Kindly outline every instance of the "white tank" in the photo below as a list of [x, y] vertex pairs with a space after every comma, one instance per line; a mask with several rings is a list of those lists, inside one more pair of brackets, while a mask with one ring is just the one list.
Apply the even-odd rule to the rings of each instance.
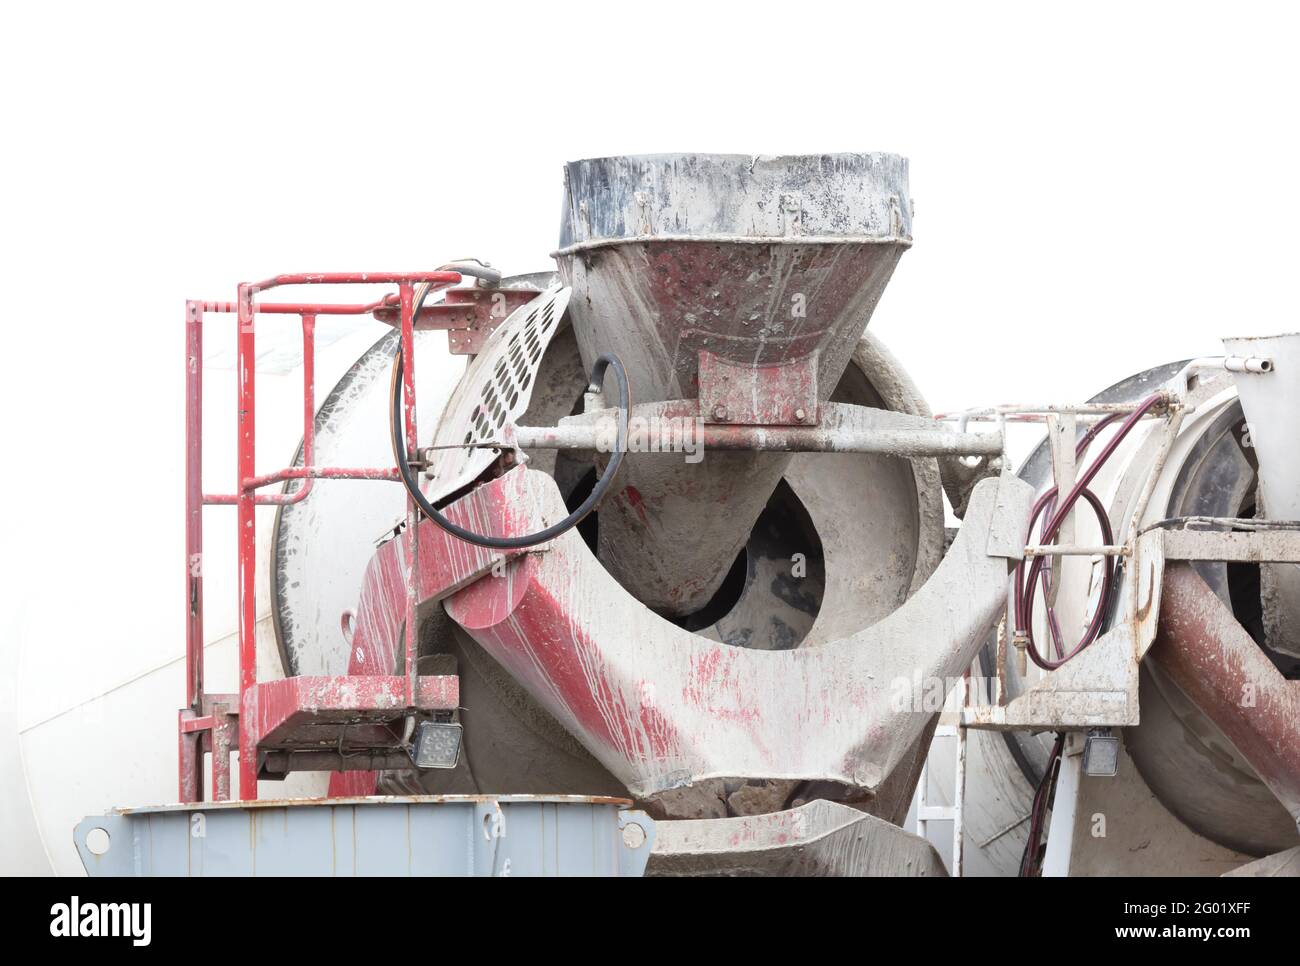
[[[82, 817], [118, 806], [168, 803], [177, 800], [176, 710], [184, 703], [183, 490], [183, 406], [176, 398], [176, 437], [154, 443], [173, 474], [140, 491], [138, 503], [114, 509], [146, 518], [159, 512], [159, 488], [173, 527], [176, 571], [172, 597], [152, 586], [141, 598], [162, 601], [171, 633], [135, 639], [122, 635], [109, 647], [107, 634], [66, 635], [51, 647], [47, 631], [24, 625], [3, 636], [4, 660], [16, 698], [14, 714], [0, 717], [0, 781], [17, 792], [0, 798], [0, 822], [7, 831], [0, 867], [9, 874], [83, 874], [70, 831]], [[259, 324], [258, 423], [258, 469], [277, 469], [291, 462], [302, 433], [300, 331], [294, 319], [269, 317]], [[210, 506], [205, 512], [205, 583], [206, 663], [209, 690], [236, 690], [234, 509]], [[210, 314], [205, 320], [205, 488], [208, 493], [230, 492], [234, 482], [234, 317]], [[316, 395], [319, 402], [367, 348], [391, 330], [372, 319], [321, 319], [317, 328]], [[274, 508], [258, 513], [258, 676], [272, 678], [284, 674], [271, 621], [269, 581]], [[422, 335], [419, 373], [421, 397], [432, 408], [424, 433], [431, 434], [439, 404], [463, 368], [465, 359], [448, 354], [444, 333]], [[316, 773], [264, 785], [263, 794], [301, 796], [325, 794], [326, 776]], [[399, 509], [403, 501], [398, 484], [360, 483], [384, 492]], [[387, 453], [383, 426], [377, 430], [379, 449]], [[128, 615], [99, 615], [116, 626]], [[178, 388], [181, 359], [176, 360]]]

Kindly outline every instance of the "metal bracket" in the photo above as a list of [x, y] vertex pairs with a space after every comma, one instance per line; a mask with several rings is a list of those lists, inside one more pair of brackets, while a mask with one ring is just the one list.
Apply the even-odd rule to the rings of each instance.
[[[1137, 580], [1136, 607], [1106, 633], [1063, 666], [1040, 677], [1021, 694], [1004, 703], [963, 707], [962, 720], [967, 727], [988, 730], [1080, 730], [1097, 727], [1125, 727], [1139, 724], [1138, 682], [1139, 664], [1156, 637], [1164, 567], [1164, 555], [1160, 532], [1150, 532], [1138, 538], [1127, 580]], [[1003, 660], [1007, 648], [1001, 647]]]
[[803, 358], [772, 366], [735, 365], [707, 350], [701, 350], [698, 357], [699, 411], [706, 422], [740, 425], [815, 425], [819, 422], [818, 353], [813, 353]]
[[[478, 355], [492, 334], [515, 310], [537, 297], [537, 291], [525, 289], [504, 289], [485, 287], [447, 289], [444, 302], [426, 305], [414, 320], [414, 327], [416, 331], [445, 330], [448, 334], [448, 347], [451, 354]], [[392, 326], [400, 325], [400, 310], [396, 305], [379, 307], [373, 314], [376, 319]]]

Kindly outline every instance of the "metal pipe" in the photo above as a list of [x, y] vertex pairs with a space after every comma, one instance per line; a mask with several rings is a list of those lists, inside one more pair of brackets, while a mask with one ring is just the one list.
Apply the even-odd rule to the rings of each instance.
[[1179, 379], [1185, 379], [1187, 373], [1199, 369], [1220, 369], [1234, 373], [1266, 374], [1273, 371], [1274, 366], [1272, 358], [1251, 356], [1221, 356], [1219, 357], [1201, 357], [1189, 361], [1179, 373]]
[[[991, 421], [998, 417], [1032, 417], [1037, 421], [1046, 419], [1050, 415], [1096, 415], [1129, 414], [1137, 408], [1138, 403], [1116, 403], [1052, 404], [1043, 405], [1008, 404], [935, 415], [935, 419], [941, 421]], [[1148, 416], [1155, 417], [1163, 415], [1157, 407]]]
[[391, 481], [400, 480], [396, 467], [365, 467], [361, 468], [300, 466], [288, 468], [266, 474], [244, 481], [245, 488], [258, 488], [280, 482], [305, 479], [361, 479]]
[[[356, 316], [369, 315], [386, 324], [396, 324], [397, 294], [390, 293], [375, 301], [366, 303], [306, 303], [254, 302], [253, 313], [267, 315], [306, 314], [340, 316]], [[477, 317], [475, 305], [444, 302], [424, 306], [417, 315], [415, 322], [417, 330], [462, 328], [471, 324]], [[213, 301], [201, 303], [206, 312], [237, 314], [237, 304], [230, 302]]]
[[[370, 303], [269, 303], [254, 302], [253, 308], [254, 314], [329, 315], [365, 315], [394, 304], [392, 293]], [[238, 310], [237, 303], [218, 301], [201, 302], [205, 312], [237, 314]]]
[[[314, 334], [316, 314], [304, 313], [302, 317], [303, 343], [303, 363], [304, 367], [303, 380], [303, 466], [312, 466], [315, 462], [315, 409], [314, 362], [315, 351]], [[306, 477], [304, 484], [295, 496], [296, 502], [304, 499], [311, 489], [314, 477]]]
[[[1175, 394], [1185, 405], [1191, 389], [1190, 380], [1192, 373], [1198, 370], [1217, 369], [1239, 374], [1267, 374], [1275, 370], [1272, 358], [1252, 356], [1218, 356], [1216, 357], [1199, 357], [1191, 360], [1170, 380]], [[1189, 412], [1196, 410], [1193, 406], [1188, 408]]]
[[[240, 712], [245, 713], [245, 697], [256, 682], [255, 593], [256, 527], [255, 517], [256, 505], [255, 494], [251, 489], [241, 488], [238, 495], [238, 640]], [[247, 479], [255, 475], [255, 318], [252, 308], [252, 288], [241, 283], [238, 289], [237, 368], [238, 389], [237, 402], [237, 446], [238, 479]], [[240, 759], [240, 798], [253, 801], [257, 796], [257, 751], [251, 740], [252, 728], [241, 726], [239, 739]]]
[[419, 272], [339, 273], [297, 273], [283, 274], [255, 283], [245, 283], [239, 287], [250, 296], [277, 287], [296, 285], [327, 284], [411, 284], [415, 283], [456, 284], [463, 280], [460, 271], [417, 271]]
[[1117, 545], [1097, 545], [1093, 546], [1063, 545], [1032, 545], [1025, 548], [1024, 553], [1026, 557], [1043, 556], [1047, 557], [1064, 556], [1125, 556], [1131, 553], [1131, 549], [1127, 546]]
[[[315, 420], [314, 387], [314, 331], [316, 316], [311, 313], [305, 313], [301, 316], [303, 333], [303, 442], [302, 446], [304, 467], [314, 464], [314, 424]], [[292, 505], [304, 501], [311, 493], [315, 477], [309, 475], [302, 477], [304, 481], [297, 491], [290, 494], [277, 494], [284, 499], [278, 501], [281, 505]], [[250, 489], [247, 482], [243, 482], [240, 489]]]
[[[821, 429], [817, 427], [775, 427], [706, 425], [690, 431], [687, 441], [700, 450], [749, 451], [869, 453], [910, 457], [953, 455], [1000, 455], [1004, 440], [1001, 433], [954, 433], [943, 431]], [[578, 426], [542, 427], [515, 426], [510, 442], [503, 442], [503, 448], [573, 450], [606, 450], [613, 437], [614, 420], [602, 420], [597, 423]], [[646, 448], [632, 451], [669, 454], [682, 452], [683, 435], [680, 429], [665, 426], [653, 429], [646, 440]]]
[[[338, 467], [290, 467], [243, 481], [244, 488], [256, 489], [290, 480], [303, 479], [349, 479], [400, 482], [400, 472], [394, 467], [385, 468], [371, 467], [354, 468]], [[256, 505], [283, 505], [299, 502], [298, 493], [286, 494], [263, 494], [256, 497]], [[202, 503], [209, 505], [237, 505], [239, 497], [234, 494], [203, 494]]]
[[180, 714], [178, 796], [181, 802], [198, 801], [202, 794], [202, 774], [201, 733], [187, 733], [184, 728], [185, 716], [202, 716], [202, 698], [204, 691], [204, 638], [202, 569], [203, 539], [202, 515], [204, 502], [202, 490], [202, 337], [203, 309], [201, 303], [190, 301], [186, 304], [186, 591], [186, 710]]
[[[415, 703], [417, 664], [418, 631], [416, 615], [420, 594], [420, 579], [418, 557], [420, 509], [413, 495], [407, 492], [407, 570], [404, 641], [405, 645], [405, 684], [407, 705], [412, 708]], [[398, 389], [402, 394], [404, 403], [405, 455], [407, 460], [418, 459], [418, 436], [416, 416], [416, 398], [414, 330], [414, 288], [408, 280], [400, 283], [400, 337], [402, 349], [402, 386]]]
[[200, 303], [189, 301], [186, 306], [187, 357], [186, 364], [186, 604], [187, 616], [186, 657], [186, 704], [196, 715], [200, 713], [199, 699], [203, 692], [202, 532], [202, 509], [204, 502], [202, 491], [202, 336], [203, 310]]
[[1227, 371], [1237, 373], [1254, 373], [1261, 374], [1271, 372], [1273, 368], [1273, 363], [1271, 359], [1266, 358], [1248, 357], [1244, 358], [1238, 357], [1225, 357], [1223, 361], [1224, 367]]

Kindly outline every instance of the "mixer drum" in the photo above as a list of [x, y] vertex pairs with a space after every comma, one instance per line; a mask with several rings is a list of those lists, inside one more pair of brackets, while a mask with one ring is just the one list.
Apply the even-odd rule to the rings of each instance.
[[[699, 610], [675, 618], [681, 627], [734, 646], [773, 650], [815, 646], [869, 625], [896, 609], [932, 572], [942, 552], [942, 507], [938, 469], [934, 460], [909, 461], [869, 455], [801, 454], [794, 457], [717, 591]], [[461, 629], [446, 621], [432, 640], [422, 637], [422, 647], [455, 655], [462, 680], [467, 757], [473, 790], [557, 791], [593, 794], [623, 789]], [[710, 817], [779, 809], [801, 794], [800, 782], [708, 782], [660, 798], [657, 813], [673, 817]], [[875, 339], [863, 338], [833, 395], [837, 401], [923, 413], [924, 406], [905, 375]], [[585, 382], [574, 333], [568, 328], [556, 335], [544, 359], [525, 425], [550, 425], [579, 406]], [[571, 509], [583, 500], [594, 480], [590, 454], [545, 451], [531, 455], [529, 464], [554, 476]], [[871, 810], [901, 821], [915, 776], [911, 774], [881, 796]], [[424, 775], [418, 790], [429, 792], [468, 790], [464, 775], [431, 772]], [[584, 537], [594, 548], [605, 518], [602, 510], [582, 524]], [[386, 788], [412, 790], [411, 776], [391, 775]]]
[[[1220, 729], [1171, 681], [1158, 660], [1150, 658], [1143, 663], [1140, 682], [1141, 724], [1126, 731], [1125, 744], [1141, 775], [1164, 806], [1192, 829], [1220, 844], [1246, 854], [1261, 856], [1295, 846], [1298, 838], [1295, 821]], [[1240, 403], [1235, 400], [1221, 406], [1217, 415], [1200, 434], [1174, 478], [1165, 517], [1257, 517], [1259, 489], [1259, 455], [1250, 438]], [[1269, 645], [1263, 618], [1260, 565], [1202, 561], [1193, 566], [1198, 575], [1231, 610], [1267, 656], [1287, 677], [1300, 677], [1300, 659]]]
[[[815, 646], [870, 625], [896, 609], [930, 576], [943, 551], [943, 509], [938, 467], [933, 459], [906, 460], [873, 455], [807, 453], [794, 455], [716, 591], [698, 610], [674, 618], [682, 627], [733, 646], [772, 649]], [[440, 609], [421, 625], [422, 663], [461, 675], [465, 753], [461, 767], [451, 772], [389, 773], [380, 785], [386, 791], [626, 794], [620, 784]], [[313, 580], [342, 568], [363, 570], [376, 538], [397, 520], [401, 508], [367, 507], [355, 501], [373, 489], [339, 496], [351, 501], [348, 514], [299, 514], [304, 506], [284, 508], [277, 520], [276, 547], [294, 549], [278, 562], [274, 592], [282, 631], [285, 657], [306, 666], [346, 666], [347, 653], [338, 630], [339, 614], [355, 606], [355, 591], [343, 588], [327, 603], [329, 587]], [[873, 336], [860, 339], [831, 399], [918, 414], [929, 412], [907, 375]], [[370, 394], [383, 395], [391, 346], [383, 339], [356, 363], [322, 410], [318, 445], [351, 446], [356, 433], [375, 431]], [[587, 377], [572, 327], [563, 323], [542, 360], [524, 425], [551, 425], [580, 408]], [[782, 807], [801, 792], [794, 782], [704, 788], [672, 805], [681, 817], [705, 817]], [[581, 501], [595, 480], [591, 453], [544, 450], [529, 454], [530, 467], [553, 476], [571, 508]], [[898, 822], [906, 809], [915, 775], [906, 773], [871, 809]], [[581, 525], [582, 536], [595, 546], [604, 515], [599, 511]], [[355, 539], [356, 517], [375, 519], [372, 539]], [[416, 369], [421, 379], [437, 379], [436, 366], [427, 363]], [[431, 429], [436, 419], [421, 413], [422, 425]], [[924, 740], [912, 758], [918, 768]], [[337, 481], [319, 481], [323, 492]]]
[[[678, 403], [703, 421], [738, 426], [816, 426], [828, 400], [928, 416], [924, 403], [894, 361], [864, 330], [902, 252], [911, 245], [906, 159], [885, 153], [805, 156], [657, 155], [596, 159], [567, 165], [558, 263], [569, 324], [537, 329], [531, 350], [513, 361], [531, 396], [508, 403], [519, 426], [550, 426], [585, 409], [587, 375], [598, 355], [616, 353], [626, 370], [634, 404]], [[697, 636], [742, 649], [790, 650], [844, 640], [893, 612], [930, 577], [942, 554], [943, 520], [938, 464], [876, 455], [718, 450], [701, 461], [632, 449], [602, 506], [578, 529], [599, 562], [634, 600]], [[428, 791], [603, 792], [613, 781], [558, 725], [435, 607], [421, 629], [423, 661], [462, 675], [466, 760], [457, 771], [423, 778]], [[322, 663], [310, 652], [339, 637], [334, 625], [352, 598], [326, 601], [321, 589], [327, 576], [361, 569], [370, 544], [355, 539], [356, 521], [376, 516], [353, 504], [343, 525], [324, 513], [282, 512], [277, 532], [277, 601], [282, 644], [292, 671]], [[771, 811], [798, 794], [801, 782], [768, 782], [759, 767], [746, 778], [656, 788], [663, 812], [684, 816]], [[334, 403], [318, 439], [318, 456], [342, 464], [365, 420], [348, 419], [348, 409], [368, 407], [392, 347], [377, 347]], [[930, 730], [921, 719], [895, 751], [896, 774], [874, 785], [876, 815], [902, 820]], [[591, 492], [603, 454], [543, 450], [527, 454], [533, 469], [551, 474], [571, 511]], [[507, 361], [493, 361], [500, 342], [469, 369], [436, 437], [455, 448], [474, 419], [459, 403], [487, 398]], [[462, 478], [436, 463], [434, 499], [447, 499], [479, 469], [463, 467]]]
[[[1265, 855], [1295, 846], [1298, 836], [1292, 817], [1220, 729], [1167, 675], [1154, 655], [1148, 654], [1140, 669], [1139, 694], [1141, 724], [1124, 730], [1124, 745], [1142, 781], [1164, 808], [1196, 833], [1220, 845], [1248, 855]], [[1258, 451], [1250, 442], [1240, 402], [1231, 398], [1182, 431], [1187, 446], [1181, 458], [1166, 465], [1167, 493], [1160, 509], [1150, 511], [1155, 517], [1257, 517]], [[970, 801], [993, 801], [987, 817], [982, 810], [973, 811], [968, 826], [974, 845], [1023, 813], [1003, 810], [1003, 802], [1030, 795], [1042, 777], [1050, 736], [1006, 732], [979, 738], [992, 765], [978, 759], [967, 785]], [[1270, 660], [1289, 678], [1300, 677], [1300, 661], [1269, 644], [1262, 619], [1260, 565], [1203, 561], [1194, 564], [1195, 573], [1232, 611]], [[1183, 370], [1186, 359], [1136, 374], [1091, 398], [1094, 403], [1136, 402]], [[1051, 472], [1048, 448], [1044, 441], [1022, 465], [1019, 473], [1035, 486], [1045, 486]], [[1150, 467], [1140, 461], [1118, 486], [1112, 517], [1123, 520], [1123, 493], [1140, 487]], [[1012, 660], [1007, 669], [1009, 693], [1020, 694], [1028, 679], [1021, 676]], [[980, 657], [986, 675], [996, 673], [996, 644], [991, 640]], [[1013, 775], [1016, 795], [1008, 794], [987, 776], [992, 773]], [[1228, 388], [1221, 378], [1206, 393]], [[1019, 849], [1012, 851], [1011, 861], [1018, 861]]]

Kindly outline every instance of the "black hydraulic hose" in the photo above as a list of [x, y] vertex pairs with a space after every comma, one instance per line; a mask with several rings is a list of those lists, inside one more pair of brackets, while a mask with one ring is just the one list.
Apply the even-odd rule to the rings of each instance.
[[1060, 762], [1064, 747], [1065, 732], [1058, 732], [1043, 775], [1036, 789], [1031, 807], [1029, 832], [1018, 872], [1019, 877], [1032, 877], [1041, 875], [1041, 866], [1039, 854], [1043, 825], [1048, 809], [1050, 809], [1059, 772]]
[[[482, 547], [499, 550], [514, 550], [532, 547], [560, 536], [580, 523], [599, 503], [613, 483], [625, 454], [628, 428], [628, 416], [631, 405], [629, 385], [624, 367], [616, 355], [610, 353], [602, 354], [593, 365], [588, 392], [601, 392], [606, 369], [613, 371], [618, 388], [618, 418], [615, 448], [603, 473], [583, 503], [562, 520], [535, 533], [510, 537], [498, 537], [475, 533], [453, 523], [432, 506], [422, 492], [408, 459], [402, 427], [404, 423], [401, 408], [404, 360], [402, 343], [399, 337], [395, 358], [392, 383], [391, 431], [395, 459], [403, 484], [421, 512], [443, 530], [464, 541]], [[411, 316], [416, 318], [432, 287], [428, 285], [421, 293]]]

